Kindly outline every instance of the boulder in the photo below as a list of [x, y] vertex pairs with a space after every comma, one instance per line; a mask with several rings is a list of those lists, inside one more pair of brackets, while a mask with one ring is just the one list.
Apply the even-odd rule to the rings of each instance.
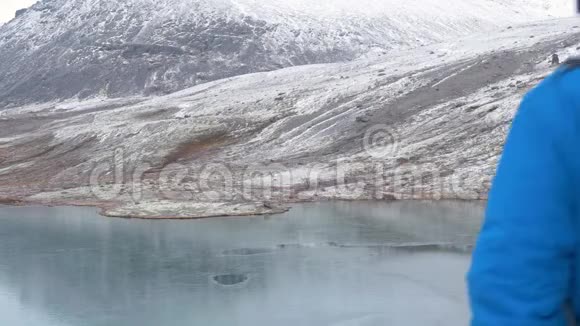
[[17, 10], [15, 14], [15, 18], [18, 18], [19, 17], [28, 11], [29, 10], [25, 8], [23, 9]]
[[553, 54], [551, 58], [551, 64], [555, 66], [555, 65], [559, 65], [560, 64], [560, 60], [558, 54]]

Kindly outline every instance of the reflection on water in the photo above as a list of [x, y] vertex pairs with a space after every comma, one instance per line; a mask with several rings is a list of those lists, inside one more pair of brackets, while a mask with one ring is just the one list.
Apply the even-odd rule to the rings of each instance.
[[80, 208], [0, 207], [0, 325], [71, 326], [192, 325], [232, 326], [239, 325], [467, 325], [468, 315], [463, 281], [470, 255], [460, 250], [472, 244], [479, 224], [482, 208], [480, 204], [451, 202], [435, 203], [364, 203], [327, 203], [299, 205], [288, 213], [269, 217], [222, 218], [191, 221], [153, 221], [110, 219], [97, 216], [92, 209]]

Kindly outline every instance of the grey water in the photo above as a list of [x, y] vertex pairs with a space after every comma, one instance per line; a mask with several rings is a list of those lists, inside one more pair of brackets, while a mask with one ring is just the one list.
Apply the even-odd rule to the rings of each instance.
[[274, 325], [278, 326], [467, 325], [469, 318], [464, 281], [464, 276], [469, 264], [469, 252], [479, 228], [483, 208], [480, 203], [458, 202], [434, 202], [358, 203], [341, 202], [297, 205], [286, 214], [262, 217], [237, 217], [184, 221], [152, 221], [103, 218], [90, 208], [0, 207], [0, 325], [21, 326], [104, 326], [161, 325], [238, 326]]

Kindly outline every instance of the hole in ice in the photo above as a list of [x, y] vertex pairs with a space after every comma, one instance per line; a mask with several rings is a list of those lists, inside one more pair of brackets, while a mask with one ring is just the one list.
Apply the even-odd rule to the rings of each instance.
[[217, 283], [221, 285], [229, 286], [236, 285], [242, 283], [243, 283], [248, 280], [248, 276], [243, 274], [225, 274], [223, 275], [217, 275], [213, 277], [213, 280]]

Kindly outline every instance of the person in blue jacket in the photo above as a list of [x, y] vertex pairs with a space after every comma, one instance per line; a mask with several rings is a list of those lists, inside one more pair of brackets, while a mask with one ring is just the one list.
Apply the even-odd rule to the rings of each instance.
[[471, 305], [473, 326], [551, 326], [568, 325], [580, 315], [580, 119], [580, 60], [570, 60], [525, 96], [513, 122], [490, 194], [484, 224], [474, 252], [473, 262], [467, 278]]

